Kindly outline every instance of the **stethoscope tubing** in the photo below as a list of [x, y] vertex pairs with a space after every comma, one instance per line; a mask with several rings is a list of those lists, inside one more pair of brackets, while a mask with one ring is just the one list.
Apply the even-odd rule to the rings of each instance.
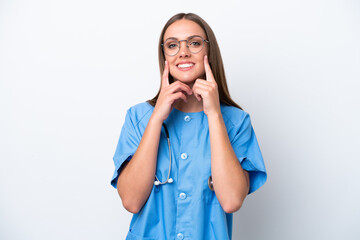
[[[167, 141], [168, 142], [169, 156], [170, 161], [169, 162], [169, 168], [168, 175], [166, 181], [162, 182], [157, 178], [156, 173], [155, 175], [156, 181], [155, 179], [154, 184], [155, 186], [162, 185], [168, 183], [172, 183], [173, 181], [172, 177], [171, 179], [170, 177], [172, 162], [171, 150], [171, 146], [170, 142], [169, 133], [167, 127], [165, 123], [162, 124], [165, 130]], [[210, 190], [213, 191], [214, 191], [212, 179], [212, 176], [210, 176], [208, 180], [208, 185]]]
[[170, 178], [171, 168], [172, 160], [171, 151], [171, 147], [169, 135], [168, 130], [164, 122], [163, 124], [162, 124], [165, 130], [167, 140], [168, 144], [169, 152], [169, 160], [170, 158], [169, 164], [169, 168], [168, 175], [166, 181], [162, 182], [158, 179], [156, 175], [155, 174], [156, 182], [155, 180], [154, 185], [159, 186], [157, 185], [162, 185], [168, 183], [172, 183], [174, 179]]

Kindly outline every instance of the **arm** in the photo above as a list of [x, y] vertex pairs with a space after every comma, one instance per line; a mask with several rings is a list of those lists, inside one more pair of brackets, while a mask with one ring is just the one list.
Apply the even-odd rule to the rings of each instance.
[[243, 169], [237, 158], [230, 142], [224, 122], [221, 113], [219, 114], [208, 115], [211, 150], [211, 167], [214, 190], [219, 201], [225, 212], [230, 213], [235, 212], [240, 209], [245, 198], [249, 191], [249, 177], [248, 172]]
[[156, 169], [158, 148], [159, 147], [160, 135], [162, 124], [168, 117], [176, 100], [181, 99], [186, 100], [185, 92], [188, 94], [192, 94], [190, 87], [179, 81], [169, 84], [168, 78], [169, 72], [169, 67], [166, 61], [163, 74], [160, 93], [156, 105], [136, 151], [131, 160], [125, 164], [119, 175], [117, 183], [117, 189], [122, 201], [124, 208], [130, 212], [134, 213], [138, 213], [147, 200], [153, 187]]
[[249, 175], [247, 171], [243, 170], [231, 145], [223, 119], [221, 114], [219, 97], [217, 84], [211, 70], [206, 55], [204, 59], [204, 64], [206, 75], [206, 80], [202, 79], [197, 79], [193, 87], [193, 91], [195, 96], [199, 101], [203, 100], [203, 105], [204, 111], [208, 118], [210, 136], [211, 154], [211, 167], [214, 190], [219, 201], [225, 212], [230, 213], [237, 211], [241, 206], [249, 191]]
[[137, 213], [143, 206], [151, 192], [153, 186], [155, 173], [156, 169], [157, 155], [160, 136], [162, 122], [157, 121], [152, 117], [151, 117], [143, 135], [138, 148], [131, 160], [125, 165], [120, 173], [117, 183], [117, 189], [122, 201], [124, 208], [130, 212]]

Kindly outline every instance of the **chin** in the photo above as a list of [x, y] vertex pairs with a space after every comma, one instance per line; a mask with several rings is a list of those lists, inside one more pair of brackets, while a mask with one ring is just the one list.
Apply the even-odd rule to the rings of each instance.
[[173, 78], [176, 80], [186, 84], [194, 83], [196, 79], [192, 79], [182, 78]]
[[173, 76], [173, 78], [180, 81], [185, 83], [189, 83], [193, 82], [199, 78], [201, 78], [201, 76], [187, 75], [182, 75], [180, 76]]

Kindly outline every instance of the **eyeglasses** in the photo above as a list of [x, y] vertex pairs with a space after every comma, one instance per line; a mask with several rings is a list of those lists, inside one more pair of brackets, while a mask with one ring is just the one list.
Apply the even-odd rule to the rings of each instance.
[[195, 54], [201, 51], [205, 45], [204, 42], [209, 43], [209, 41], [208, 40], [204, 40], [202, 37], [198, 36], [193, 36], [185, 40], [179, 40], [172, 38], [167, 39], [161, 46], [162, 46], [165, 54], [169, 56], [174, 56], [179, 52], [181, 45], [180, 47], [180, 42], [184, 41], [185, 43], [186, 41], [186, 46], [189, 50], [191, 53]]

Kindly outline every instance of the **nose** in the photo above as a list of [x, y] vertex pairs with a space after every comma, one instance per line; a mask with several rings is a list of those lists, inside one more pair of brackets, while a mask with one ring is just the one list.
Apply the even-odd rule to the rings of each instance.
[[191, 53], [188, 46], [186, 45], [188, 44], [186, 40], [181, 40], [180, 42], [179, 49], [180, 47], [179, 52], [179, 56], [182, 57], [188, 57], [192, 54]]

